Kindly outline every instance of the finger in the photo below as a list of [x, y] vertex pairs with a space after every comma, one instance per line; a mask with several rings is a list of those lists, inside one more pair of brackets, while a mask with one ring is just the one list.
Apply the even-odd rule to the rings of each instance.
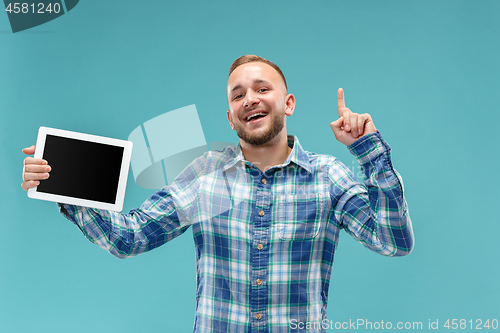
[[42, 159], [34, 158], [30, 157], [26, 157], [24, 160], [24, 165], [34, 164], [39, 165], [46, 165], [49, 163], [46, 160]]
[[364, 127], [364, 123], [366, 120], [366, 118], [362, 115], [360, 115], [357, 120], [358, 125], [357, 126], [358, 130], [358, 134], [360, 137], [363, 132]]
[[24, 182], [21, 184], [22, 188], [26, 191], [28, 191], [29, 188], [32, 188], [37, 186], [41, 183], [38, 181], [27, 181], [29, 182]]
[[339, 88], [337, 94], [338, 103], [338, 107], [339, 117], [343, 116], [343, 112], [341, 112], [345, 107], [344, 93], [342, 88]]
[[354, 138], [357, 138], [358, 136], [358, 119], [359, 115], [355, 113], [353, 113], [350, 115], [350, 119], [351, 133]]
[[358, 116], [358, 135], [360, 136], [364, 133], [365, 129], [365, 123], [366, 123], [368, 119], [366, 114], [365, 114]]
[[38, 173], [24, 172], [23, 175], [23, 180], [24, 182], [31, 181], [35, 181], [47, 179], [50, 177], [49, 173]]
[[35, 145], [32, 145], [32, 146], [22, 149], [23, 153], [27, 154], [28, 155], [33, 155], [35, 151]]
[[370, 114], [366, 113], [365, 115], [364, 113], [365, 119], [363, 133], [365, 134], [373, 132], [377, 132], [377, 130], [373, 122], [373, 120]]
[[344, 129], [345, 131], [350, 132], [351, 130], [351, 128], [350, 117], [352, 113], [350, 109], [344, 107], [342, 116], [344, 120], [344, 125], [343, 123]]
[[24, 166], [24, 172], [39, 173], [51, 172], [51, 167], [47, 165], [39, 165], [33, 164], [29, 164]]

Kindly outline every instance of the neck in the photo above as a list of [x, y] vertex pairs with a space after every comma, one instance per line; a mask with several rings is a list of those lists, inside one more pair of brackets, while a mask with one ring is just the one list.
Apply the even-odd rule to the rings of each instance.
[[292, 150], [288, 145], [288, 140], [285, 130], [272, 140], [266, 144], [257, 146], [246, 143], [240, 139], [240, 146], [243, 154], [246, 160], [253, 164], [263, 172], [274, 166], [284, 163]]

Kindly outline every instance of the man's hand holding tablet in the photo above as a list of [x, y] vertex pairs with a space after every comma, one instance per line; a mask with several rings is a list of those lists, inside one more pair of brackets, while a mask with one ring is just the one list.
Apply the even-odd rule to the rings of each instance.
[[28, 196], [32, 198], [107, 210], [120, 211], [122, 210], [133, 142], [51, 128], [40, 127], [37, 139], [37, 145], [22, 149], [24, 153], [30, 155], [34, 153], [34, 157], [27, 157], [24, 162], [23, 179], [22, 188], [28, 191]]
[[[26, 157], [24, 161], [23, 176], [23, 182], [21, 185], [24, 190], [28, 191], [29, 188], [33, 188], [39, 185], [41, 180], [49, 178], [49, 173], [51, 170], [51, 168], [45, 160], [31, 157]], [[35, 152], [35, 147], [33, 144], [31, 147], [25, 148], [21, 151], [27, 155], [33, 155]]]

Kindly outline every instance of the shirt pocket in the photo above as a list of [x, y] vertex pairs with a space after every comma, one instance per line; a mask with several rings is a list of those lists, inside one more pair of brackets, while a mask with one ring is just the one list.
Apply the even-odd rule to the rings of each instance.
[[319, 194], [313, 193], [304, 194], [281, 195], [277, 203], [278, 205], [278, 233], [281, 240], [299, 240], [312, 239], [318, 234], [322, 212], [323, 204]]

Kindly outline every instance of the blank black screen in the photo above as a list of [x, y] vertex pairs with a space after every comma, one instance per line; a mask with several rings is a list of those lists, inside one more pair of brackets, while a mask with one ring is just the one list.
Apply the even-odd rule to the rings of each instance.
[[38, 192], [60, 195], [114, 204], [115, 202], [124, 148], [110, 145], [60, 137], [52, 135], [47, 135], [42, 159], [47, 160], [52, 169], [49, 178], [41, 181], [37, 188]]

